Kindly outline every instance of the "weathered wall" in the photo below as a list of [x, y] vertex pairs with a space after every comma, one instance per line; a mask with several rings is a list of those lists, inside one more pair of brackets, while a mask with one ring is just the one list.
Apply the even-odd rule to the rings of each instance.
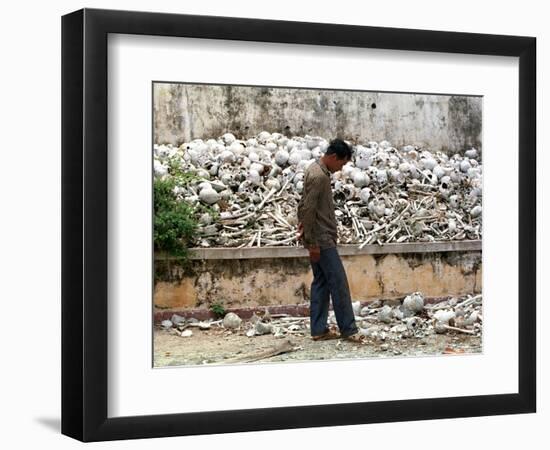
[[[308, 258], [297, 258], [201, 260], [192, 261], [191, 267], [186, 273], [179, 267], [168, 261], [156, 261], [157, 282], [155, 286], [154, 299], [155, 310], [160, 311], [164, 309], [208, 308], [210, 304], [220, 302], [227, 308], [236, 308], [278, 305], [295, 305], [309, 300], [312, 276]], [[401, 298], [415, 291], [421, 291], [427, 298], [481, 292], [481, 251], [468, 251], [462, 252], [450, 251], [425, 253], [343, 255], [342, 260], [346, 270], [353, 300], [369, 301], [377, 299]]]
[[394, 146], [411, 144], [452, 153], [473, 146], [481, 150], [482, 114], [482, 97], [381, 93], [358, 91], [343, 91], [208, 85], [198, 85], [155, 83], [154, 88], [154, 138], [156, 143], [170, 143], [176, 145], [198, 138], [216, 138], [226, 132], [232, 132], [242, 138], [249, 137], [263, 130], [291, 135], [318, 135], [330, 140], [335, 137], [359, 141], [388, 139]]

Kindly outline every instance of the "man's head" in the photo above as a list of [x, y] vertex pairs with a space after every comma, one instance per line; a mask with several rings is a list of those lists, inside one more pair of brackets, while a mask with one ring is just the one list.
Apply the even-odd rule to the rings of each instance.
[[351, 160], [352, 154], [352, 149], [347, 143], [340, 139], [333, 139], [327, 149], [325, 154], [322, 158], [323, 162], [331, 173], [341, 170], [344, 165]]

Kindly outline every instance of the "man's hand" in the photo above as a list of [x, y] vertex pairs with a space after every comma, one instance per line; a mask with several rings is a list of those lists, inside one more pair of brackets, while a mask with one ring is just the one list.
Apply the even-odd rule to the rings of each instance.
[[320, 259], [320, 247], [316, 246], [317, 247], [312, 246], [308, 248], [309, 252], [310, 260], [313, 262], [318, 262]]
[[303, 224], [299, 222], [297, 231], [298, 231], [297, 239], [300, 241], [303, 239]]
[[[320, 247], [318, 246], [309, 246], [311, 247], [307, 247], [309, 252], [310, 260], [313, 262], [318, 262], [320, 259]], [[297, 239], [302, 241], [303, 237], [304, 228], [303, 230], [303, 224], [300, 222], [297, 229], [298, 233]]]

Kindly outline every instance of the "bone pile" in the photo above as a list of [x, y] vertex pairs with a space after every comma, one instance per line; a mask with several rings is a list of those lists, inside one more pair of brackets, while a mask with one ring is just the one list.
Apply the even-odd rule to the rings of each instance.
[[[371, 341], [382, 341], [389, 343], [405, 339], [419, 339], [436, 334], [462, 334], [479, 337], [482, 333], [482, 295], [448, 298], [435, 304], [426, 304], [422, 292], [413, 292], [393, 307], [378, 300], [362, 307], [359, 301], [353, 302], [353, 308], [357, 325], [361, 334], [369, 337]], [[193, 329], [198, 330], [222, 329], [229, 334], [245, 335], [251, 338], [263, 335], [272, 335], [277, 338], [310, 336], [310, 317], [295, 317], [284, 314], [271, 315], [267, 309], [263, 314], [258, 315], [254, 312], [250, 319], [245, 321], [233, 312], [227, 313], [223, 319], [202, 321], [192, 318], [187, 319], [174, 314], [170, 320], [164, 320], [161, 324], [162, 328], [184, 337], [192, 337]], [[329, 324], [336, 326], [334, 312], [329, 312]]]
[[[353, 145], [354, 158], [332, 177], [332, 183], [340, 243], [361, 245], [408, 242], [423, 242], [482, 239], [482, 164], [477, 150], [473, 148], [451, 156], [439, 151], [433, 152], [410, 145], [397, 149], [387, 141], [371, 142]], [[154, 145], [154, 177], [171, 177], [175, 166], [181, 171], [195, 173], [197, 180], [176, 187], [174, 192], [181, 201], [209, 205], [216, 214], [202, 213], [196, 245], [203, 247], [235, 247], [298, 246], [296, 209], [303, 189], [305, 169], [324, 154], [329, 144], [325, 138], [308, 136], [287, 138], [281, 134], [265, 132], [246, 140], [239, 140], [229, 132], [217, 139], [197, 139], [179, 146]]]
[[[378, 340], [396, 341], [405, 338], [422, 338], [436, 333], [441, 334], [451, 332], [481, 337], [482, 329], [482, 295], [471, 296], [469, 295], [464, 298], [451, 297], [435, 304], [425, 304], [424, 297], [421, 292], [415, 292], [407, 296], [398, 306], [381, 305], [381, 302], [374, 302], [361, 309], [356, 320], [359, 324], [361, 333]], [[354, 305], [356, 312], [359, 307], [356, 301]]]

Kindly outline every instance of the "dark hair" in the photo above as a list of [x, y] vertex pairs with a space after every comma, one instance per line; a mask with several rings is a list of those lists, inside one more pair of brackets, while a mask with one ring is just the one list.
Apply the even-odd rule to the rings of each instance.
[[326, 155], [336, 154], [338, 160], [345, 159], [351, 160], [352, 156], [352, 148], [344, 141], [340, 139], [333, 139], [330, 143], [326, 151]]

